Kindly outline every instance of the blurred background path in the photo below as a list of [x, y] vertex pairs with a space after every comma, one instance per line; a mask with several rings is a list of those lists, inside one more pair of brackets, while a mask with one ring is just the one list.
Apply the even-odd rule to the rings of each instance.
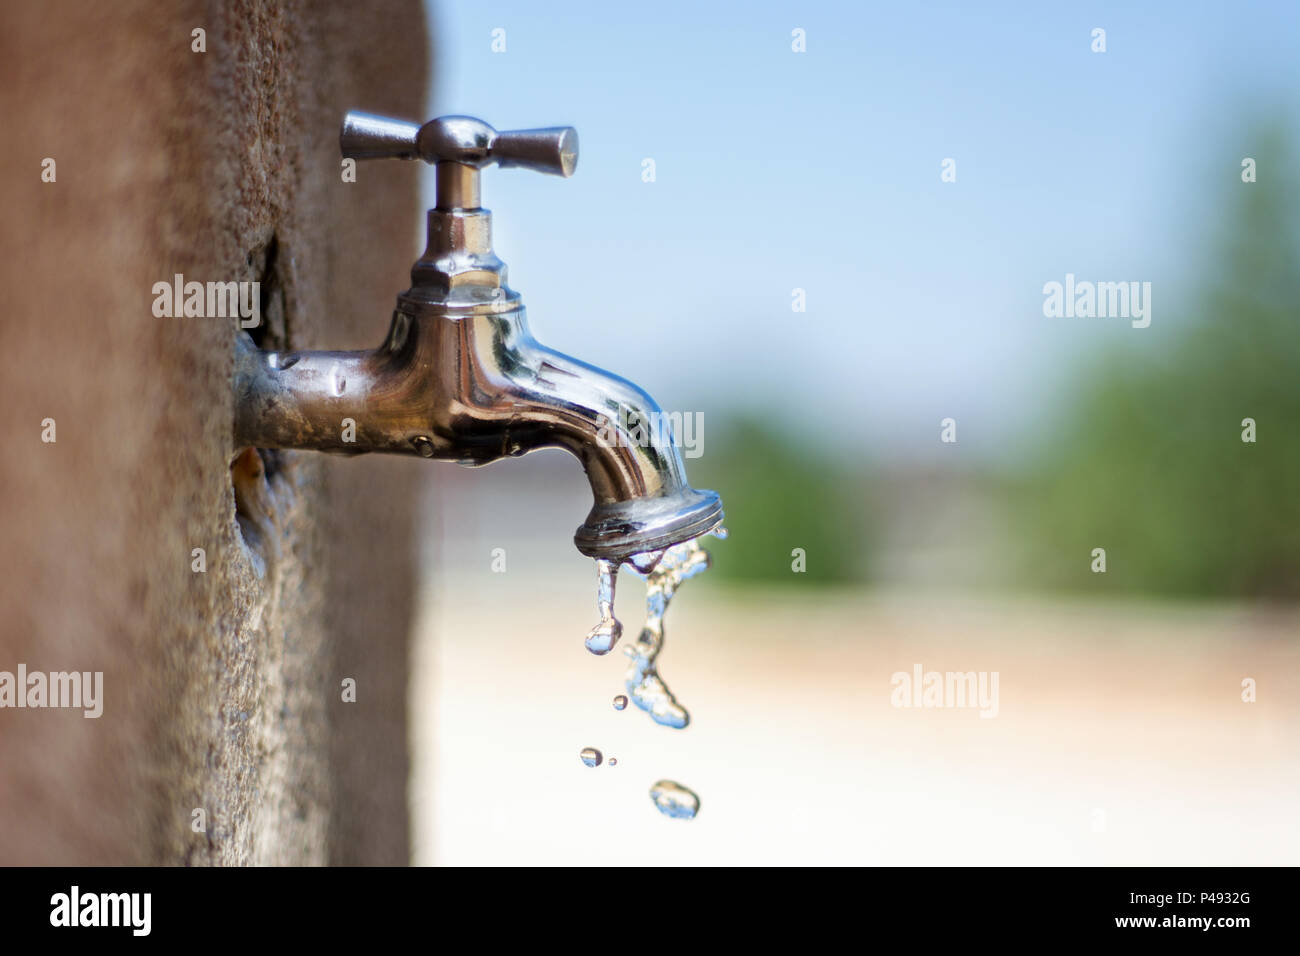
[[[415, 858], [419, 863], [706, 864], [788, 863], [927, 864], [1285, 864], [1300, 856], [1295, 810], [1300, 794], [1300, 616], [1293, 608], [1265, 609], [1237, 602], [1108, 601], [948, 595], [896, 588], [868, 595], [846, 588], [728, 587], [707, 574], [684, 585], [667, 621], [662, 674], [693, 715], [684, 732], [660, 727], [634, 707], [616, 713], [610, 700], [622, 690], [622, 655], [595, 658], [581, 642], [595, 618], [593, 569], [565, 537], [585, 513], [577, 464], [538, 456], [498, 469], [455, 473], [431, 512], [445, 536], [439, 574], [427, 580], [411, 683], [415, 761], [412, 794]], [[890, 706], [891, 675], [920, 663], [928, 671], [999, 671], [999, 714], [982, 720], [975, 709], [903, 709]], [[703, 800], [700, 815], [689, 824], [660, 817], [646, 794], [664, 776], [691, 786]], [[629, 641], [643, 617], [644, 583], [624, 571], [617, 606]], [[587, 769], [577, 756], [586, 745], [618, 758], [618, 766]], [[1257, 703], [1241, 702], [1241, 680], [1258, 680]], [[506, 573], [491, 572], [494, 547], [506, 548]], [[735, 536], [708, 546], [715, 552], [746, 546]], [[510, 481], [520, 492], [505, 503], [496, 483]], [[506, 526], [506, 516], [524, 519], [535, 534]]]

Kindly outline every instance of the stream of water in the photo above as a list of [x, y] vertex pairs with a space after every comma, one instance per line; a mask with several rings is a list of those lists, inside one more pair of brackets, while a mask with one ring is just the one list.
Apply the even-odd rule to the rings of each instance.
[[[682, 583], [708, 569], [711, 563], [710, 555], [695, 538], [663, 551], [636, 555], [627, 561], [646, 579], [646, 612], [645, 623], [636, 641], [623, 649], [630, 662], [623, 678], [627, 694], [615, 696], [615, 709], [623, 710], [629, 698], [658, 724], [681, 730], [690, 723], [689, 713], [673, 694], [659, 672], [657, 661], [664, 647], [664, 618], [675, 594]], [[593, 654], [606, 655], [620, 639], [623, 628], [613, 611], [618, 569], [611, 561], [597, 560], [597, 604], [600, 620], [587, 636], [584, 644]], [[672, 781], [662, 780], [651, 786], [650, 795], [657, 809], [666, 816], [677, 819], [693, 819], [699, 808], [699, 797], [687, 788]], [[720, 527], [711, 532], [720, 539], [726, 538], [726, 530]], [[584, 750], [584, 761], [591, 767], [598, 763], [589, 763]]]

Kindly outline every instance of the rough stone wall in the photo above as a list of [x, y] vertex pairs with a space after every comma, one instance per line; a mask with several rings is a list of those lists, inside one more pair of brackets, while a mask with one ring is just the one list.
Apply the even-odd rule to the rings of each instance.
[[[4, 313], [0, 323], [0, 669], [104, 671], [104, 713], [96, 720], [69, 710], [0, 709], [0, 863], [90, 864], [401, 863], [407, 860], [405, 682], [413, 583], [416, 460], [335, 460], [309, 453], [233, 454], [230, 377], [237, 319], [154, 317], [152, 285], [179, 273], [198, 281], [260, 280], [265, 346], [356, 348], [378, 345], [415, 253], [419, 204], [414, 166], [396, 163], [361, 166], [357, 184], [341, 182], [336, 130], [348, 107], [421, 117], [429, 45], [419, 0], [371, 0], [366, 4], [117, 0], [113, 4], [36, 0], [0, 5], [0, 108], [9, 138], [0, 158], [0, 280]], [[344, 677], [357, 679], [357, 703], [341, 702]], [[206, 573], [191, 570], [193, 548], [206, 550]], [[40, 181], [45, 157], [56, 160], [56, 182]], [[193, 29], [206, 30], [206, 53], [192, 52]], [[192, 829], [195, 808], [206, 810], [207, 832]], [[56, 442], [41, 441], [46, 418], [55, 419]]]

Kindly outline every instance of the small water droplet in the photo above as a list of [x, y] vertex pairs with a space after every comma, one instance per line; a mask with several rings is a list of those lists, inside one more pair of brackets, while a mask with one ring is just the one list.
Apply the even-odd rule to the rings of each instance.
[[728, 529], [721, 525], [719, 525], [710, 533], [716, 538], [720, 540], [724, 540], [728, 537], [729, 533]]
[[595, 767], [599, 766], [603, 759], [602, 754], [599, 750], [591, 747], [585, 747], [580, 752], [580, 757], [583, 763], [588, 767]]
[[618, 762], [617, 758], [611, 756], [608, 761], [609, 766], [614, 767], [612, 766], [617, 766]]
[[700, 803], [698, 796], [692, 791], [678, 783], [668, 780], [660, 780], [650, 789], [650, 795], [656, 807], [663, 815], [676, 819], [693, 819], [697, 814]]
[[622, 634], [622, 624], [614, 616], [613, 609], [617, 578], [617, 567], [611, 561], [596, 560], [598, 584], [598, 610], [601, 615], [601, 620], [589, 633], [585, 640], [585, 645], [592, 654], [602, 655], [607, 653], [615, 646]]
[[427, 458], [432, 458], [435, 450], [431, 441], [427, 436], [417, 436], [411, 439], [412, 444], [421, 456]]
[[613, 699], [613, 705], [615, 710], [620, 711], [624, 710], [628, 703], [628, 698], [624, 695], [616, 695]]

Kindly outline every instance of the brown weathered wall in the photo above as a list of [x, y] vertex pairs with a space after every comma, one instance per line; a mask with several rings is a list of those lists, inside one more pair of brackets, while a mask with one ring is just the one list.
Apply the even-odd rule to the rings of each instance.
[[[342, 183], [336, 138], [340, 118], [352, 106], [419, 118], [426, 84], [428, 42], [419, 0], [378, 0], [362, 5], [294, 2], [45, 2], [0, 7], [0, 111], [8, 133], [0, 185], [0, 277], [4, 314], [0, 322], [0, 669], [104, 671], [104, 715], [96, 721], [71, 711], [0, 709], [0, 863], [375, 863], [407, 860], [405, 674], [412, 598], [415, 460], [339, 460], [289, 453], [232, 460], [230, 381], [235, 319], [154, 317], [152, 285], [179, 272], [198, 281], [262, 280], [266, 344], [350, 349], [378, 344], [413, 257], [419, 206], [414, 168], [397, 162], [362, 167], [357, 184]], [[339, 700], [344, 676], [359, 682], [355, 705]], [[191, 548], [206, 548], [207, 573], [191, 572]], [[45, 156], [57, 160], [57, 182], [40, 181]], [[206, 29], [207, 53], [190, 51], [195, 27]], [[207, 811], [207, 833], [190, 829], [194, 808]], [[56, 419], [57, 442], [40, 440], [44, 418]]]

